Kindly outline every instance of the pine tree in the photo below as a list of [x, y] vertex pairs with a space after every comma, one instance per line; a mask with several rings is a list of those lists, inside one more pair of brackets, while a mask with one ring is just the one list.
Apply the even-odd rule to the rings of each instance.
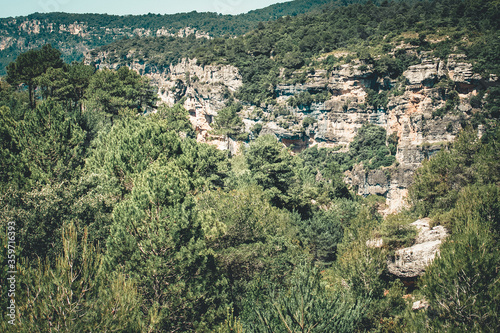
[[70, 224], [63, 229], [62, 235], [63, 251], [53, 263], [41, 259], [30, 261], [23, 259], [17, 266], [19, 283], [16, 292], [16, 303], [18, 307], [14, 326], [4, 321], [0, 324], [4, 332], [110, 332], [114, 331], [131, 332], [141, 332], [141, 323], [138, 310], [141, 299], [133, 281], [121, 274], [103, 271], [101, 266], [102, 254], [99, 248], [88, 243], [86, 233], [79, 244], [75, 226]]
[[15, 188], [22, 187], [26, 177], [29, 173], [26, 163], [21, 154], [22, 150], [21, 141], [19, 134], [19, 123], [13, 119], [9, 107], [5, 106], [0, 106], [0, 190], [10, 186]]
[[270, 295], [264, 300], [256, 300], [254, 305], [254, 315], [242, 321], [249, 327], [251, 332], [302, 332], [353, 332], [363, 313], [365, 304], [361, 302], [356, 302], [340, 293], [333, 293], [327, 292], [322, 284], [318, 270], [306, 264], [302, 264], [295, 271], [288, 288], [277, 291]]
[[272, 202], [279, 207], [283, 207], [288, 202], [289, 198], [287, 192], [290, 185], [290, 179], [293, 175], [291, 165], [291, 157], [288, 151], [282, 146], [279, 143], [273, 135], [268, 135], [260, 137], [251, 144], [245, 156], [249, 169], [254, 180], [263, 187], [270, 197]]
[[496, 185], [466, 187], [461, 192], [455, 209], [448, 215], [452, 220], [453, 233], [441, 246], [439, 255], [428, 268], [420, 283], [422, 292], [430, 306], [426, 313], [427, 318], [417, 317], [416, 320], [425, 320], [432, 330], [497, 332], [500, 328], [500, 319], [498, 315], [500, 308], [500, 287], [498, 283], [500, 277], [499, 272], [500, 262], [498, 218], [500, 214], [500, 191]]
[[192, 331], [203, 325], [202, 315], [214, 310], [214, 296], [210, 291], [216, 278], [213, 271], [213, 258], [205, 249], [202, 230], [193, 210], [193, 201], [189, 193], [191, 187], [188, 174], [173, 162], [164, 164], [158, 161], [151, 165], [134, 180], [134, 186], [129, 197], [117, 205], [113, 213], [114, 217], [110, 236], [107, 242], [107, 250], [105, 261], [108, 270], [122, 272], [137, 279], [140, 292], [144, 297], [143, 312], [148, 315], [149, 330], [156, 332]]
[[122, 67], [116, 71], [106, 69], [98, 71], [91, 77], [88, 87], [84, 96], [86, 108], [89, 112], [103, 115], [111, 120], [111, 124], [117, 118], [128, 115], [134, 115], [138, 113], [142, 113], [148, 108], [154, 108], [156, 100], [156, 91], [150, 86], [148, 81], [132, 70], [127, 67]]
[[45, 73], [48, 68], [59, 68], [63, 67], [62, 54], [59, 50], [53, 48], [50, 44], [46, 44], [40, 49], [28, 51], [19, 55], [14, 62], [11, 62], [7, 67], [7, 81], [12, 84], [18, 85], [23, 83], [28, 85], [30, 108], [34, 109], [36, 105], [35, 91], [36, 85], [35, 79], [44, 73]]
[[74, 119], [71, 118], [61, 105], [51, 100], [46, 100], [25, 115], [24, 121], [19, 130], [20, 142], [22, 149], [22, 156], [29, 162], [31, 175], [30, 178], [34, 181], [39, 181], [43, 183], [56, 182], [71, 179], [81, 168], [85, 154], [86, 141], [87, 137], [85, 132]]

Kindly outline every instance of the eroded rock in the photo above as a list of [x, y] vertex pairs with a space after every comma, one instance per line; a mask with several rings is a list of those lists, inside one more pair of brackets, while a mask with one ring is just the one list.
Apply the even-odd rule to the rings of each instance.
[[397, 250], [394, 256], [388, 259], [388, 271], [395, 276], [402, 278], [413, 278], [421, 275], [425, 272], [426, 268], [434, 259], [436, 255], [438, 255], [440, 246], [442, 242], [448, 234], [445, 228], [440, 225], [430, 229], [429, 222], [429, 218], [424, 218], [411, 223], [418, 229], [418, 234], [413, 246]]

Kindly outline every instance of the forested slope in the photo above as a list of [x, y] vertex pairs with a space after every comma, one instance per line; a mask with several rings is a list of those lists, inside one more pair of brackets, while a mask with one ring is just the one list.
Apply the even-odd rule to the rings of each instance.
[[237, 15], [224, 15], [211, 12], [195, 12], [159, 15], [150, 13], [146, 15], [129, 15], [125, 16], [101, 14], [76, 14], [56, 12], [52, 13], [34, 13], [25, 17], [7, 18], [0, 18], [0, 75], [5, 74], [5, 68], [17, 55], [30, 49], [40, 47], [48, 43], [61, 50], [67, 62], [82, 60], [85, 53], [94, 48], [105, 45], [117, 40], [135, 36], [178, 36], [182, 37], [192, 34], [204, 38], [241, 35], [257, 27], [258, 23], [276, 19], [282, 16], [302, 14], [308, 12], [321, 10], [327, 3], [331, 6], [344, 6], [350, 3], [361, 1], [333, 1], [321, 0], [309, 1], [298, 0], [272, 5], [268, 7]]
[[[348, 6], [307, 17], [283, 18], [236, 39], [215, 39], [193, 53], [209, 68], [234, 65], [241, 71], [242, 89], [227, 93], [226, 105], [214, 118], [214, 135], [248, 141], [237, 155], [196, 140], [199, 129], [192, 126], [190, 111], [184, 108], [187, 96], [182, 96], [172, 105], [158, 104], [158, 88], [127, 66], [100, 69], [81, 63], [64, 63], [61, 51], [48, 45], [22, 53], [7, 68], [7, 76], [0, 79], [0, 187], [1, 329], [6, 332], [98, 331], [155, 332], [496, 332], [500, 329], [499, 307], [500, 171], [499, 92], [493, 76], [498, 73], [496, 2], [464, 1], [458, 7], [453, 0], [413, 5], [389, 3]], [[401, 84], [395, 88], [379, 82], [369, 94], [359, 86], [370, 102], [364, 111], [390, 109], [387, 92], [421, 98], [428, 93], [436, 99], [426, 112], [429, 121], [469, 113], [452, 130], [458, 132], [454, 141], [445, 143], [417, 169], [409, 190], [407, 208], [393, 215], [384, 214], [385, 197], [357, 195], [345, 182], [345, 172], [356, 165], [385, 174], [401, 144], [381, 126], [368, 122], [361, 125], [347, 146], [327, 149], [315, 147], [293, 151], [278, 141], [275, 135], [245, 133], [241, 110], [257, 103], [262, 112], [282, 102], [273, 93], [278, 80], [299, 80], [303, 72], [307, 80], [312, 70], [339, 71], [342, 66], [366, 66], [355, 75], [372, 72]], [[408, 279], [396, 277], [387, 269], [398, 250], [416, 244], [419, 233], [410, 223], [422, 218], [447, 229], [448, 235], [442, 242], [439, 253], [421, 275]], [[438, 76], [411, 85], [408, 69], [434, 62], [418, 63], [424, 53], [456, 65], [450, 53], [465, 52], [478, 77], [475, 85], [460, 84]], [[298, 93], [285, 101], [292, 111], [321, 97]], [[360, 19], [347, 33], [339, 20]], [[472, 97], [473, 107], [462, 112], [460, 100]], [[306, 129], [316, 126], [311, 114], [300, 123]], [[397, 53], [397, 45], [412, 46], [415, 53]], [[196, 78], [188, 76], [171, 93], [176, 93]], [[289, 77], [269, 74], [288, 70]], [[387, 32], [386, 25], [395, 31], [392, 37]], [[302, 56], [286, 57], [293, 51]]]

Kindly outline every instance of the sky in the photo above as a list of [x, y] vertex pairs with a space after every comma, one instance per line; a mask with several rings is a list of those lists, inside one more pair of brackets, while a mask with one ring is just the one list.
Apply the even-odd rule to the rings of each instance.
[[0, 0], [0, 18], [22, 16], [38, 12], [42, 13], [53, 12], [82, 13], [102, 13], [122, 15], [132, 14], [136, 15], [149, 13], [160, 14], [171, 14], [183, 12], [189, 12], [195, 10], [199, 12], [216, 12], [226, 14], [235, 14], [244, 13], [254, 9], [263, 8], [272, 4], [282, 2], [287, 0], [181, 0], [73, 0]]

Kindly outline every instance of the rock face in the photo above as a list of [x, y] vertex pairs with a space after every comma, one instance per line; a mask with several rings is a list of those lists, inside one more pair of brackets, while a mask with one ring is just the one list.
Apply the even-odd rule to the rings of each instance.
[[[445, 60], [432, 57], [429, 53], [420, 53], [421, 63], [409, 67], [400, 78], [403, 82], [385, 77], [378, 77], [370, 64], [364, 64], [359, 61], [341, 65], [329, 71], [318, 69], [305, 73], [297, 71], [296, 75], [304, 78], [298, 83], [287, 83], [284, 79], [275, 88], [276, 103], [264, 105], [245, 105], [240, 113], [248, 133], [258, 122], [262, 128], [259, 135], [273, 134], [284, 144], [297, 152], [310, 146], [327, 147], [341, 147], [344, 152], [364, 123], [371, 123], [383, 127], [388, 135], [395, 134], [398, 139], [396, 164], [382, 170], [366, 171], [358, 166], [345, 174], [345, 181], [361, 195], [375, 194], [384, 196], [387, 200], [387, 213], [396, 212], [406, 205], [407, 190], [412, 181], [414, 172], [424, 159], [431, 156], [456, 137], [461, 128], [461, 124], [476, 112], [468, 101], [480, 89], [496, 83], [494, 78], [483, 79], [472, 71], [472, 65], [467, 63], [464, 55], [451, 55]], [[130, 63], [130, 67], [142, 75], [148, 76], [157, 87], [161, 101], [171, 105], [184, 98], [184, 105], [190, 113], [192, 122], [198, 133], [198, 141], [207, 142], [213, 118], [225, 105], [226, 99], [242, 86], [242, 78], [237, 68], [229, 65], [217, 65], [201, 66], [194, 60], [184, 59], [176, 65], [161, 69], [140, 62]], [[373, 109], [367, 102], [367, 88], [388, 92], [388, 102], [386, 106]], [[308, 105], [290, 106], [290, 98], [306, 92], [314, 96], [328, 96]], [[456, 106], [452, 112], [435, 112], [445, 106], [451, 90], [458, 91]], [[304, 128], [302, 124], [305, 118], [312, 118], [314, 123]], [[100, 67], [114, 67], [101, 62]], [[232, 145], [216, 144], [220, 147], [228, 147]], [[255, 138], [255, 134], [250, 132], [250, 138]], [[106, 59], [106, 54], [97, 56]]]
[[391, 274], [401, 278], [413, 278], [422, 275], [425, 271], [426, 267], [431, 263], [439, 252], [439, 247], [448, 234], [445, 228], [441, 226], [437, 226], [431, 229], [429, 226], [429, 219], [425, 218], [411, 223], [419, 230], [418, 235], [413, 246], [397, 250], [394, 257], [388, 260], [388, 269]]
[[[202, 66], [198, 65], [196, 59], [182, 59], [175, 65], [171, 65], [165, 69], [141, 62], [133, 62], [129, 64], [129, 68], [150, 79], [152, 84], [158, 88], [159, 103], [164, 103], [171, 106], [183, 99], [183, 105], [189, 112], [191, 122], [197, 133], [197, 141], [211, 143], [222, 149], [228, 149], [232, 151], [237, 145], [223, 138], [212, 138], [208, 142], [208, 132], [212, 129], [210, 125], [219, 110], [225, 107], [227, 98], [242, 86], [242, 79], [237, 68], [230, 65], [210, 65]], [[119, 65], [99, 61], [95, 63], [95, 59], [106, 59], [108, 54], [100, 53], [93, 59], [87, 57], [86, 63], [94, 62], [99, 69], [106, 68], [117, 69]]]
[[[315, 145], [322, 147], [348, 146], [364, 123], [368, 122], [385, 128], [388, 135], [395, 133], [398, 137], [397, 164], [384, 170], [365, 171], [362, 167], [357, 167], [346, 173], [345, 181], [361, 195], [375, 194], [385, 196], [387, 200], [387, 213], [396, 212], [406, 205], [407, 190], [412, 181], [414, 172], [424, 159], [431, 156], [456, 137], [461, 128], [461, 124], [475, 112], [469, 102], [470, 98], [476, 94], [478, 89], [493, 84], [490, 79], [486, 80], [473, 72], [471, 63], [467, 63], [464, 55], [451, 55], [445, 60], [434, 58], [429, 54], [423, 53], [419, 55], [421, 63], [409, 67], [402, 75], [406, 81], [396, 94], [389, 95], [387, 108], [372, 109], [367, 103], [367, 88], [387, 90], [400, 84], [394, 80], [377, 77], [371, 66], [358, 63], [353, 63], [342, 65], [328, 73], [320, 69], [308, 74], [305, 83], [291, 85], [281, 84], [276, 87], [277, 102], [287, 106], [286, 102], [292, 96], [302, 92], [313, 94], [328, 92], [332, 96], [323, 103], [314, 103], [306, 107], [287, 108], [297, 124], [306, 117], [311, 117], [317, 122], [305, 131], [299, 126], [284, 122], [279, 116], [265, 124], [263, 133], [273, 133], [285, 144], [303, 148]], [[454, 88], [458, 93], [457, 108], [452, 112], [437, 115], [436, 110], [444, 107], [449, 97], [448, 94]], [[450, 82], [447, 87], [439, 82]], [[287, 128], [283, 130], [283, 123]]]
[[[76, 14], [63, 14], [54, 16], [36, 13], [27, 17], [5, 18], [0, 18], [0, 55], [4, 60], [12, 57], [12, 61], [19, 54], [34, 48], [38, 48], [49, 43], [61, 51], [68, 62], [75, 60], [83, 60], [83, 55], [95, 48], [126, 37], [166, 36], [185, 37], [193, 35], [197, 38], [211, 39], [212, 37], [209, 33], [187, 26], [181, 28], [176, 24], [177, 28], [168, 25], [171, 18], [167, 18], [165, 23], [167, 26], [151, 28], [150, 20], [145, 23], [138, 17], [132, 25], [123, 23], [121, 18], [95, 14], [80, 15]], [[60, 1], [41, 1], [38, 3], [50, 13]], [[5, 63], [0, 63], [0, 75], [5, 74], [7, 64], [10, 60]]]
[[[190, 60], [184, 59], [173, 67], [172, 64], [167, 71], [157, 72], [151, 72], [146, 74], [158, 88], [158, 94], [162, 102], [172, 105], [184, 98], [184, 107], [190, 112], [190, 119], [194, 127], [198, 134], [198, 141], [202, 142], [206, 142], [208, 133], [211, 129], [210, 125], [216, 115], [218, 110], [224, 108], [227, 98], [239, 88], [241, 87], [242, 83], [241, 75], [236, 67], [228, 65], [208, 65], [203, 67], [197, 64], [196, 60]], [[228, 144], [227, 147], [231, 147], [235, 144]]]

